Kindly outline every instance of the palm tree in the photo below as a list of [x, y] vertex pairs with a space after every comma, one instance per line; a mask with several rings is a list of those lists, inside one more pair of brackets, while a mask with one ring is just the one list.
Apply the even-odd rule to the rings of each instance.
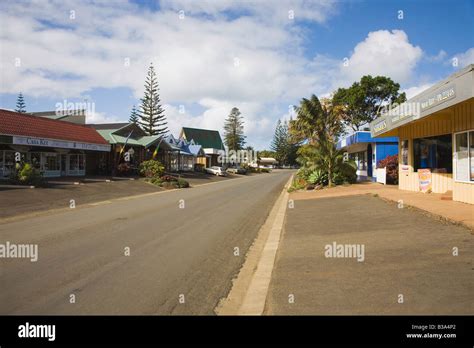
[[308, 144], [300, 149], [299, 154], [304, 156], [299, 160], [305, 162], [310, 162], [328, 173], [329, 183], [329, 187], [332, 187], [333, 174], [337, 164], [343, 153], [336, 149], [337, 138], [342, 134], [344, 130], [342, 122], [342, 108], [339, 106], [334, 106], [330, 99], [323, 99], [322, 102], [313, 94], [310, 99], [303, 98], [299, 107], [296, 108], [297, 118], [290, 122], [290, 134], [298, 141], [304, 141]]

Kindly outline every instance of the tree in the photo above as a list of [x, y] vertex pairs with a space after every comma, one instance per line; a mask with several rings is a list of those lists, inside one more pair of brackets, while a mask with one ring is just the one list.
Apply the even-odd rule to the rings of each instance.
[[261, 157], [268, 158], [274, 158], [276, 157], [276, 153], [274, 151], [266, 150], [260, 150], [262, 151], [258, 151], [258, 155], [261, 159]]
[[271, 144], [271, 148], [275, 153], [275, 157], [279, 163], [283, 165], [294, 164], [296, 157], [296, 153], [297, 145], [293, 142], [289, 133], [288, 124], [287, 120], [283, 123], [279, 120], [278, 120], [273, 139]]
[[165, 115], [160, 103], [159, 89], [155, 70], [153, 64], [150, 64], [145, 83], [145, 89], [144, 98], [141, 99], [141, 103], [138, 123], [147, 134], [151, 136], [154, 135], [162, 135], [168, 132], [167, 124]]
[[303, 98], [299, 107], [296, 108], [297, 118], [290, 122], [290, 132], [293, 138], [307, 143], [298, 151], [303, 158], [299, 160], [304, 166], [311, 165], [316, 165], [322, 170], [327, 172], [329, 180], [329, 186], [332, 186], [334, 171], [341, 155], [340, 151], [336, 151], [336, 146], [337, 138], [343, 134], [342, 113], [342, 107], [334, 105], [330, 99], [323, 99], [321, 103], [316, 95], [312, 95], [310, 99]]
[[244, 122], [240, 112], [238, 108], [234, 107], [231, 111], [228, 117], [225, 122], [224, 127], [224, 141], [229, 150], [237, 151], [242, 149], [245, 143], [245, 138], [243, 130], [244, 128], [243, 126]]
[[21, 113], [26, 113], [26, 105], [24, 99], [24, 98], [21, 92], [20, 92], [17, 98], [16, 106], [15, 111]]
[[344, 124], [350, 127], [356, 132], [364, 125], [371, 122], [378, 117], [383, 107], [389, 105], [402, 103], [407, 100], [405, 93], [399, 93], [400, 85], [387, 77], [381, 76], [373, 77], [369, 75], [361, 77], [360, 82], [355, 82], [350, 88], [339, 88], [333, 96], [333, 104], [342, 106], [344, 110], [343, 117]]
[[139, 112], [137, 110], [135, 105], [133, 105], [131, 113], [129, 120], [130, 123], [138, 124], [139, 118]]
[[294, 120], [290, 120], [289, 127], [289, 131], [292, 137], [295, 142], [307, 142], [314, 145], [323, 140], [328, 139], [334, 142], [338, 139], [336, 138], [344, 133], [344, 128], [342, 122], [342, 106], [334, 105], [330, 99], [322, 99], [322, 102], [313, 94], [310, 99], [303, 98], [296, 110], [297, 118]]

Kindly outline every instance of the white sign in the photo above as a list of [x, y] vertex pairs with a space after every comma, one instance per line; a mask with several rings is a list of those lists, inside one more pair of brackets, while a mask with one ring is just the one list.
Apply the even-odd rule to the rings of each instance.
[[97, 151], [110, 152], [110, 145], [103, 145], [86, 143], [56, 140], [41, 138], [25, 137], [13, 136], [13, 144], [21, 145], [36, 146], [72, 149]]
[[451, 87], [447, 89], [432, 96], [421, 102], [421, 109], [424, 110], [428, 109], [455, 97], [455, 92], [454, 87]]

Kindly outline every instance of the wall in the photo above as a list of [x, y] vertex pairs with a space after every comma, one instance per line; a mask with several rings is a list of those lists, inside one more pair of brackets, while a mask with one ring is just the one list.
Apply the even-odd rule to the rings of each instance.
[[[470, 99], [469, 101], [454, 106], [453, 121], [454, 133], [467, 130], [474, 130], [474, 99]], [[459, 201], [467, 203], [474, 204], [474, 183], [469, 183], [459, 182], [453, 181], [453, 200]]]
[[[461, 103], [440, 111], [432, 115], [410, 124], [403, 126], [398, 129], [399, 143], [399, 152], [401, 155], [401, 144], [402, 140], [408, 140], [409, 151], [407, 171], [403, 171], [401, 162], [402, 158], [399, 155], [399, 188], [403, 190], [415, 191], [419, 191], [418, 182], [418, 174], [413, 171], [413, 139], [417, 138], [434, 136], [446, 134], [453, 134], [460, 131], [474, 129], [474, 99], [472, 98]], [[436, 193], [444, 193], [448, 191], [453, 191], [453, 200], [474, 204], [474, 184], [455, 182], [452, 174], [432, 173], [432, 191]]]
[[384, 159], [388, 156], [390, 156], [398, 154], [398, 143], [375, 143], [376, 149], [376, 154], [375, 165], [377, 165], [379, 161], [383, 160]]

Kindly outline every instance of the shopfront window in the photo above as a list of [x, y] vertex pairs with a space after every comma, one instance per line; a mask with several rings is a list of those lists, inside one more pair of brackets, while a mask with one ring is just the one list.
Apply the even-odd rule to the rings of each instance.
[[35, 152], [30, 154], [30, 161], [29, 161], [33, 167], [37, 169], [37, 170], [41, 170], [41, 153], [37, 152]]
[[72, 154], [70, 155], [69, 156], [69, 172], [73, 174], [73, 175], [80, 174], [82, 173], [79, 173], [85, 170], [85, 155], [81, 154]]
[[443, 173], [452, 173], [452, 136], [449, 134], [440, 136], [414, 139], [413, 141], [414, 153], [414, 170], [423, 169], [431, 169], [432, 172]]
[[77, 155], [70, 155], [69, 170], [71, 171], [75, 171], [79, 169], [78, 160], [78, 159]]
[[80, 154], [78, 156], [78, 162], [79, 170], [84, 170], [85, 168], [85, 160], [84, 155]]
[[349, 154], [349, 159], [356, 162], [358, 171], [359, 170], [367, 170], [367, 153], [368, 152], [365, 151], [361, 152], [353, 153]]
[[45, 162], [45, 170], [48, 171], [59, 171], [60, 169], [60, 155], [58, 154], [45, 154], [46, 159]]
[[456, 167], [456, 180], [463, 181], [474, 181], [474, 131], [459, 133], [455, 135], [455, 153], [456, 159], [455, 163]]

